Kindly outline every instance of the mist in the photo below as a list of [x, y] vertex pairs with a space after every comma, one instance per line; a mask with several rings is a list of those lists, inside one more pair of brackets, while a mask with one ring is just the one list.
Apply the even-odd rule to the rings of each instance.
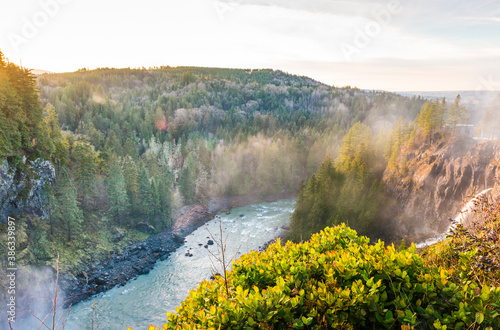
[[[11, 323], [12, 329], [16, 330], [37, 329], [42, 325], [41, 319], [47, 326], [52, 327], [52, 308], [55, 296], [56, 280], [56, 270], [50, 266], [19, 266], [16, 275], [16, 315], [15, 322]], [[56, 323], [61, 316], [63, 311], [62, 307], [65, 298], [62, 290], [58, 290], [57, 299], [57, 314]], [[9, 325], [5, 318], [1, 318], [0, 325], [2, 329], [9, 329]], [[58, 327], [62, 325], [63, 320], [61, 320]], [[4, 293], [4, 300], [6, 295], [6, 290]]]

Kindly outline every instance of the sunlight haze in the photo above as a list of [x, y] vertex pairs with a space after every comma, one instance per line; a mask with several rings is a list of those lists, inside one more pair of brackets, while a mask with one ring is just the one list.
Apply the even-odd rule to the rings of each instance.
[[248, 0], [128, 1], [28, 0], [24, 1], [4, 0], [0, 12], [1, 48], [8, 60], [29, 68], [59, 72], [74, 71], [80, 68], [116, 67], [191, 66], [244, 68], [272, 68], [310, 77], [334, 86], [352, 85], [367, 89], [397, 90], [453, 90], [500, 89], [500, 5], [498, 1], [402, 1], [336, 1], [316, 0], [312, 1]]

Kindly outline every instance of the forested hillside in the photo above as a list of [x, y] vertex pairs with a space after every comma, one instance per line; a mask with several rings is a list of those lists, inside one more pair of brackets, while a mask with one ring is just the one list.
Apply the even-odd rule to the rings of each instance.
[[[401, 116], [409, 120], [415, 117], [423, 101], [400, 97], [394, 94], [366, 92], [349, 88], [331, 88], [307, 78], [288, 75], [282, 72], [269, 70], [239, 70], [196, 68], [168, 68], [146, 69], [104, 69], [57, 75], [45, 75], [40, 78], [41, 100], [55, 106], [62, 128], [86, 138], [106, 162], [112, 153], [123, 161], [128, 157], [132, 167], [146, 167], [150, 179], [150, 167], [154, 166], [171, 177], [175, 205], [203, 200], [212, 196], [280, 193], [283, 189], [293, 193], [301, 179], [312, 174], [326, 154], [336, 154], [340, 139], [356, 121], [364, 121], [374, 126], [387, 128]], [[130, 202], [135, 198], [132, 187], [127, 187]], [[134, 182], [132, 178], [126, 178], [126, 182]]]
[[[394, 94], [362, 91], [354, 88], [333, 88], [304, 77], [294, 76], [271, 70], [247, 70], [163, 67], [148, 69], [105, 69], [53, 75], [44, 75], [39, 78], [40, 95], [43, 105], [48, 109], [54, 109], [71, 153], [75, 143], [89, 158], [88, 174], [79, 176], [80, 170], [72, 169], [82, 211], [97, 206], [116, 225], [131, 225], [142, 219], [157, 228], [168, 225], [172, 206], [201, 202], [212, 197], [249, 194], [263, 196], [285, 192], [293, 193], [301, 181], [315, 171], [326, 154], [337, 155], [340, 138], [356, 122], [361, 120], [376, 128], [387, 127], [399, 117], [410, 119], [414, 118], [423, 101], [418, 99], [409, 99]], [[93, 178], [78, 184], [79, 177]], [[80, 159], [73, 164], [83, 164]]]
[[59, 253], [62, 270], [105, 258], [128, 244], [171, 226], [173, 209], [193, 203], [203, 203], [215, 197], [238, 196], [261, 196], [294, 194], [301, 181], [315, 172], [327, 154], [336, 158], [342, 138], [354, 123], [361, 121], [375, 133], [391, 126], [398, 118], [413, 120], [424, 100], [380, 92], [371, 92], [349, 87], [330, 87], [310, 79], [272, 70], [243, 70], [182, 67], [178, 68], [102, 69], [61, 74], [44, 74], [36, 79], [28, 71], [10, 63], [2, 55], [0, 69], [2, 143], [0, 152], [3, 180], [1, 198], [3, 215], [15, 215], [17, 223], [17, 256], [20, 263], [53, 265]]

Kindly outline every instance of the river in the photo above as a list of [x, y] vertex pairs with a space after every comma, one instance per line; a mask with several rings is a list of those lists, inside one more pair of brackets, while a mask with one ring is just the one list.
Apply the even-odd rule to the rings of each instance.
[[[158, 262], [155, 267], [149, 274], [140, 276], [121, 287], [116, 287], [87, 301], [82, 302], [72, 306], [67, 320], [65, 329], [70, 330], [91, 329], [92, 304], [97, 302], [98, 309], [94, 321], [94, 330], [97, 322], [100, 329], [126, 329], [130, 326], [134, 329], [147, 329], [148, 325], [162, 326], [166, 321], [166, 312], [173, 312], [187, 296], [189, 291], [204, 279], [209, 279], [212, 274], [212, 267], [211, 256], [208, 250], [217, 253], [217, 244], [204, 248], [212, 234], [216, 240], [220, 238], [219, 231], [219, 223], [218, 219], [213, 219], [186, 237], [185, 243], [166, 260]], [[242, 254], [255, 250], [277, 236], [280, 232], [282, 226], [288, 226], [295, 202], [294, 200], [279, 200], [281, 201], [255, 204], [233, 209], [229, 215], [221, 214], [223, 237], [227, 237], [227, 255], [238, 257]], [[192, 256], [185, 256], [189, 252]]]

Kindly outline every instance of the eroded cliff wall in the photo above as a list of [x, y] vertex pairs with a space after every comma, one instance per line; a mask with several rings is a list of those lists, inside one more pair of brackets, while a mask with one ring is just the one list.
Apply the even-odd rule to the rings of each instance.
[[[455, 217], [465, 202], [484, 189], [494, 187], [499, 182], [500, 172], [500, 141], [479, 141], [467, 138], [454, 138], [432, 144], [422, 144], [419, 148], [405, 150], [399, 160], [399, 170], [389, 169], [384, 173], [384, 182], [393, 199], [393, 204], [389, 207], [396, 227], [397, 237], [407, 237], [411, 240], [417, 241], [448, 229], [449, 219]], [[489, 198], [499, 198], [499, 188], [493, 190]]]

